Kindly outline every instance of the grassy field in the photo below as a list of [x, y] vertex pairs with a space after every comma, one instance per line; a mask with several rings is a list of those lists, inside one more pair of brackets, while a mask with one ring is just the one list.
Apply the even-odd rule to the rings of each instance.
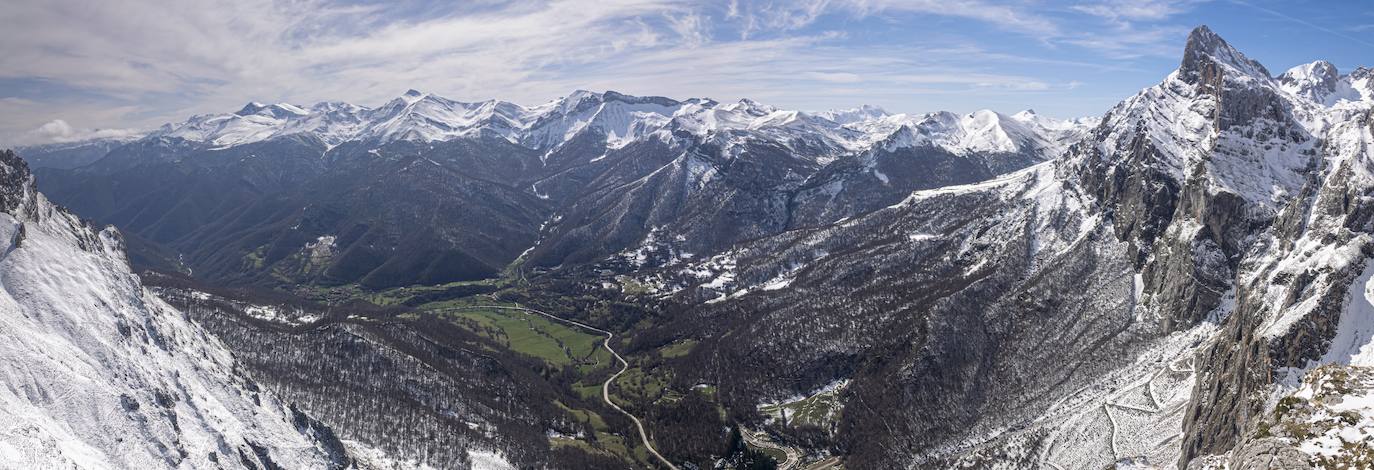
[[833, 423], [838, 421], [844, 405], [840, 400], [840, 394], [844, 388], [843, 384], [831, 390], [826, 391], [795, 401], [774, 405], [760, 407], [760, 411], [767, 415], [782, 419], [785, 415], [786, 421], [789, 425], [808, 425], [827, 428]]
[[573, 391], [579, 395], [582, 399], [596, 399], [601, 396], [602, 386], [602, 382], [598, 381], [594, 383], [586, 383], [580, 382], [573, 385]]
[[[486, 279], [475, 281], [464, 281], [435, 285], [419, 285], [373, 290], [354, 284], [334, 286], [316, 286], [299, 289], [296, 293], [310, 299], [325, 302], [339, 303], [353, 299], [365, 301], [381, 306], [400, 305], [414, 298], [421, 298], [425, 296], [444, 292], [456, 287], [471, 286], [498, 288], [506, 282], [501, 279]], [[460, 301], [488, 301], [492, 299], [485, 295], [472, 295], [456, 299]], [[417, 308], [425, 309], [432, 308], [430, 304], [420, 304]]]
[[587, 373], [611, 362], [610, 354], [601, 347], [603, 336], [582, 330], [538, 315], [512, 310], [484, 308], [465, 308], [442, 313], [461, 325], [502, 344], [512, 351], [537, 358], [559, 368], [571, 366], [577, 367], [580, 372]]
[[658, 349], [659, 355], [664, 358], [675, 358], [687, 355], [697, 344], [697, 340], [685, 339], [671, 343]]

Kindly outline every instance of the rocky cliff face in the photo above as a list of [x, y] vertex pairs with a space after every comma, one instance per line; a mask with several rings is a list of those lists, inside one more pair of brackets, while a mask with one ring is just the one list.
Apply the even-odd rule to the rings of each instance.
[[1181, 67], [1160, 85], [1144, 91], [1113, 109], [1094, 138], [1084, 142], [1076, 168], [1086, 175], [1084, 186], [1097, 195], [1104, 212], [1114, 220], [1117, 237], [1131, 244], [1142, 276], [1144, 302], [1153, 309], [1165, 330], [1187, 329], [1218, 307], [1230, 284], [1242, 255], [1258, 232], [1268, 226], [1281, 206], [1300, 190], [1306, 175], [1321, 163], [1313, 148], [1315, 139], [1300, 125], [1263, 66], [1245, 57], [1210, 31], [1202, 27], [1190, 35]]
[[1254, 427], [1254, 422], [1272, 403], [1272, 387], [1315, 363], [1362, 363], [1358, 356], [1338, 353], [1367, 338], [1347, 338], [1344, 345], [1334, 340], [1341, 328], [1355, 328], [1370, 319], [1346, 315], [1361, 304], [1358, 280], [1366, 270], [1367, 259], [1374, 251], [1370, 236], [1371, 222], [1369, 167], [1369, 111], [1332, 126], [1327, 132], [1327, 144], [1319, 148], [1325, 166], [1314, 173], [1311, 184], [1283, 210], [1273, 229], [1258, 239], [1237, 279], [1237, 302], [1234, 315], [1226, 321], [1222, 338], [1204, 350], [1200, 355], [1206, 380], [1199, 383], [1189, 421], [1188, 452], [1192, 455], [1223, 452]]

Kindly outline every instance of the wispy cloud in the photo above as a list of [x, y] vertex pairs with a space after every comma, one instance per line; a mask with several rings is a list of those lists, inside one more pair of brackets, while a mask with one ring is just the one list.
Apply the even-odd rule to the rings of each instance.
[[998, 4], [975, 0], [959, 1], [924, 0], [839, 0], [837, 4], [863, 15], [895, 11], [952, 17], [974, 20], [993, 24], [1011, 31], [1026, 33], [1046, 38], [1059, 35], [1061, 28], [1057, 22], [1028, 8], [1005, 4]]
[[1272, 9], [1258, 5], [1248, 1], [1240, 0], [1231, 0], [1233, 3], [1297, 24], [1304, 26], [1311, 29], [1358, 43], [1370, 47], [1374, 47], [1374, 41], [1346, 34], [1329, 27], [1320, 25], [1307, 20]]
[[1100, 17], [1118, 20], [1148, 20], [1153, 21], [1162, 20], [1184, 12], [1198, 4], [1202, 0], [1111, 0], [1099, 3], [1078, 5], [1072, 9]]
[[846, 14], [860, 17], [893, 13], [903, 13], [971, 20], [988, 23], [1007, 30], [1042, 37], [1052, 37], [1059, 34], [1060, 28], [1056, 22], [1027, 8], [975, 0], [953, 1], [931, 0], [804, 0], [779, 2], [770, 0], [731, 0], [726, 7], [726, 18], [741, 22], [741, 36], [746, 39], [756, 32], [767, 31], [790, 31], [810, 26], [823, 16], [829, 14]]
[[687, 47], [697, 47], [710, 41], [709, 18], [694, 12], [677, 15], [667, 15], [666, 17], [672, 31], [676, 33]]

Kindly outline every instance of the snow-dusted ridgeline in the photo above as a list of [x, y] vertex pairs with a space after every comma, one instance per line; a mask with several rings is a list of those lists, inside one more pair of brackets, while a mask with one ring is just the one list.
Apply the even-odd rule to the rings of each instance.
[[843, 153], [860, 151], [902, 132], [914, 133], [903, 145], [937, 145], [954, 153], [1039, 151], [1055, 154], [1094, 123], [1094, 119], [1061, 120], [1040, 116], [1029, 110], [1009, 116], [986, 110], [963, 115], [941, 112], [922, 115], [891, 114], [871, 105], [843, 111], [808, 112], [781, 109], [746, 99], [727, 104], [701, 98], [680, 101], [661, 97], [636, 97], [613, 92], [595, 93], [581, 90], [545, 104], [528, 107], [503, 101], [462, 102], [412, 90], [374, 109], [331, 101], [305, 107], [284, 103], [272, 104], [250, 103], [235, 113], [198, 115], [179, 123], [170, 123], [149, 134], [150, 138], [178, 138], [225, 148], [291, 135], [316, 137], [329, 147], [352, 141], [383, 143], [398, 140], [429, 142], [490, 135], [534, 149], [553, 149], [586, 131], [602, 134], [608, 148], [619, 148], [639, 139], [666, 136], [677, 130], [700, 136], [717, 133], [742, 133], [766, 136], [782, 142], [806, 142], [830, 149], [829, 159]]

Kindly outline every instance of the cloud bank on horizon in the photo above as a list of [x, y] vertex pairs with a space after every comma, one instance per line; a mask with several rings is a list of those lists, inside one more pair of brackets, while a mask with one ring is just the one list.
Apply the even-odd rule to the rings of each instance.
[[156, 2], [144, 0], [18, 0], [0, 12], [0, 114], [0, 145], [31, 144], [125, 135], [194, 114], [234, 110], [248, 101], [311, 103], [332, 99], [375, 106], [411, 87], [462, 100], [502, 99], [536, 105], [580, 88], [675, 97], [750, 98], [788, 108], [814, 110], [872, 104], [897, 112], [1037, 109], [1040, 113], [1064, 117], [1099, 114], [1120, 98], [1154, 82], [1175, 67], [1188, 29], [1203, 22], [1276, 71], [1316, 59], [1327, 59], [1345, 71], [1369, 62], [1374, 11], [1359, 2], [1285, 2], [1262, 0], [937, 1], [933, 0], [724, 0], [474, 1], [458, 5], [436, 0], [265, 0]]

